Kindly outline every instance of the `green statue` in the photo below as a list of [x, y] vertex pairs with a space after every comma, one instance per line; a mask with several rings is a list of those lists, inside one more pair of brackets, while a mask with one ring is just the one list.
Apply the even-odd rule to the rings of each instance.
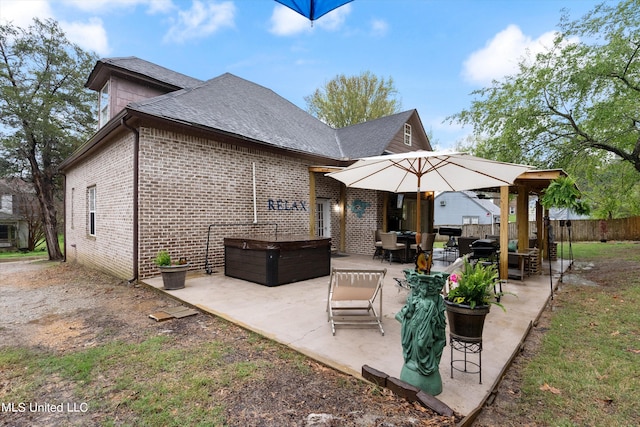
[[411, 291], [403, 308], [395, 315], [396, 319], [402, 323], [401, 330], [404, 364], [401, 372], [400, 379], [434, 396], [442, 393], [442, 382], [439, 370], [439, 365], [443, 350], [446, 344], [446, 332], [445, 307], [440, 293], [448, 275], [439, 273], [431, 275], [422, 274], [411, 270], [405, 270], [405, 276], [411, 287]]

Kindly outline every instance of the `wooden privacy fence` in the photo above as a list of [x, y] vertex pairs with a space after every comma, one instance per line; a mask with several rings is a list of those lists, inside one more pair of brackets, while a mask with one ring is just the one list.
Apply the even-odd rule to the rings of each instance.
[[[568, 240], [570, 230], [572, 241], [600, 241], [601, 239], [612, 240], [631, 240], [640, 241], [640, 217], [631, 217], [627, 218], [606, 220], [571, 220], [571, 231], [566, 225], [566, 221], [552, 220], [551, 224], [553, 228], [555, 237], [555, 241]], [[466, 225], [462, 226], [462, 236], [469, 237], [479, 237], [483, 238], [488, 235], [495, 235], [499, 234], [499, 225], [497, 224], [492, 227], [491, 225]], [[517, 223], [509, 223], [509, 239], [517, 239]], [[529, 238], [537, 238], [536, 222], [530, 222], [529, 226], [530, 234]], [[439, 240], [446, 240], [447, 236], [438, 236]]]

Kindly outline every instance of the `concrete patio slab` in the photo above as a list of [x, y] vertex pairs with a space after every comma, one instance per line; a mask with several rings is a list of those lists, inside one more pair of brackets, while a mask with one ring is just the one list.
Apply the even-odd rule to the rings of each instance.
[[[399, 379], [403, 362], [399, 323], [394, 316], [404, 306], [408, 291], [397, 286], [394, 277], [404, 278], [403, 270], [413, 268], [412, 264], [391, 264], [359, 255], [332, 257], [332, 266], [342, 268], [387, 268], [383, 291], [383, 324], [385, 332], [383, 337], [378, 328], [357, 329], [345, 327], [337, 329], [336, 336], [332, 335], [326, 312], [329, 276], [275, 287], [269, 287], [225, 276], [221, 271], [211, 275], [196, 272], [188, 274], [185, 288], [165, 292], [180, 300], [286, 345], [310, 357], [346, 373], [360, 377], [363, 364]], [[549, 265], [545, 262], [542, 275], [527, 277], [525, 281], [509, 281], [503, 285], [503, 291], [514, 294], [501, 298], [507, 312], [494, 305], [486, 320], [483, 336], [482, 367], [482, 385], [477, 374], [454, 371], [451, 379], [450, 359], [451, 350], [448, 342], [439, 365], [443, 383], [443, 392], [436, 397], [462, 416], [467, 416], [484, 403], [514, 353], [518, 351], [532, 324], [544, 308], [550, 295], [552, 281], [555, 288], [561, 262], [553, 262], [552, 267], [553, 278], [549, 278]], [[160, 276], [143, 281], [149, 285], [162, 290], [162, 280]], [[447, 266], [436, 261], [432, 270], [442, 269]], [[477, 355], [468, 355], [469, 360], [477, 362]], [[458, 359], [463, 355], [454, 351], [454, 359]]]

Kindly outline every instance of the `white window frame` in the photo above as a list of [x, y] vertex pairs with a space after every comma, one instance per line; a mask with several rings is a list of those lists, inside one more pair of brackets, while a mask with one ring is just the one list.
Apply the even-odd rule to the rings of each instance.
[[411, 125], [405, 122], [404, 127], [404, 144], [408, 146], [412, 146], [412, 138]]
[[462, 219], [462, 225], [479, 225], [479, 216], [463, 216]]
[[110, 103], [110, 94], [109, 81], [107, 81], [100, 91], [99, 96], [99, 127], [103, 126], [109, 121], [110, 117], [110, 111], [109, 107]]
[[88, 213], [88, 236], [96, 236], [96, 217], [97, 209], [96, 196], [97, 194], [95, 185], [91, 187], [88, 187], [87, 191]]

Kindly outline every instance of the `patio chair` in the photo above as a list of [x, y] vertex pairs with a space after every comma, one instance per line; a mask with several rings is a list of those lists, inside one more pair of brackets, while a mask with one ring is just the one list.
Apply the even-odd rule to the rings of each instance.
[[380, 236], [382, 232], [382, 230], [378, 229], [379, 230], [374, 230], [374, 244], [375, 252], [374, 250], [373, 260], [377, 257], [382, 257], [384, 251], [383, 251], [381, 238]]
[[400, 251], [405, 252], [406, 250], [406, 245], [403, 243], [397, 243], [397, 234], [393, 232], [389, 233], [381, 233], [382, 248], [384, 251], [383, 261], [386, 255], [388, 255], [390, 264], [393, 260], [393, 254]]
[[[433, 258], [432, 253], [436, 235], [436, 233], [423, 233], [421, 237], [421, 241], [420, 246], [426, 257]], [[415, 243], [410, 245], [410, 249], [413, 251], [417, 251], [418, 245]]]
[[[336, 326], [344, 325], [378, 327], [384, 337], [384, 332], [382, 324], [382, 290], [386, 269], [379, 270], [359, 269], [349, 269], [333, 268], [331, 273], [328, 290], [327, 308], [328, 320], [331, 324], [332, 334], [335, 335]], [[373, 305], [377, 297], [379, 306], [377, 312]]]

